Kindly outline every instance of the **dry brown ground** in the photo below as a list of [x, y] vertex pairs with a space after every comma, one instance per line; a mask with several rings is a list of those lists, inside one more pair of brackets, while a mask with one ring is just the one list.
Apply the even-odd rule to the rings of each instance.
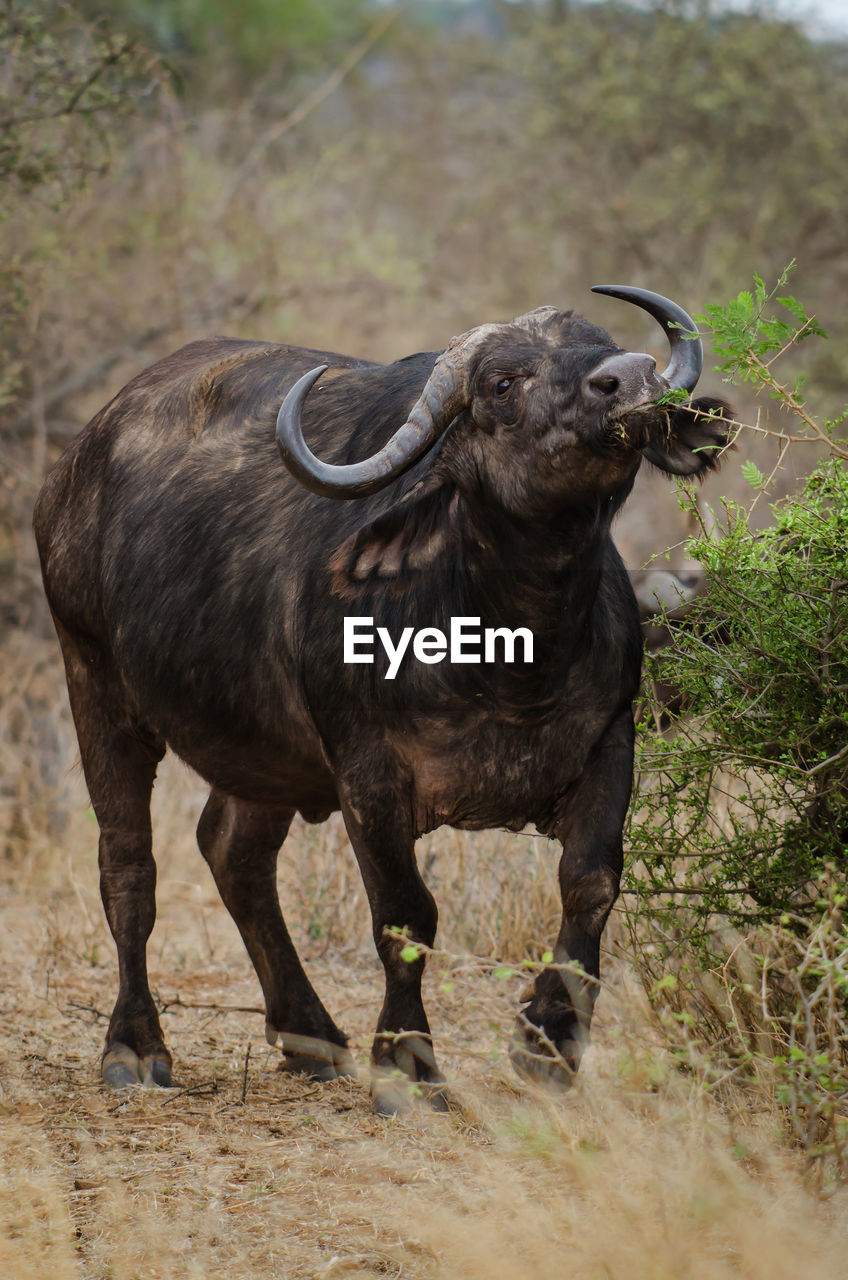
[[[367, 1052], [382, 990], [357, 875], [338, 824], [293, 831], [281, 858], [280, 884], [295, 936], [317, 988], [351, 1037], [360, 1079], [318, 1086], [281, 1073], [279, 1055], [264, 1042], [257, 981], [192, 839], [204, 792], [179, 764], [165, 762], [155, 802], [160, 912], [150, 948], [152, 980], [175, 1061], [175, 1090], [108, 1094], [97, 1083], [97, 1063], [116, 982], [114, 951], [100, 909], [96, 873], [96, 827], [89, 816], [52, 645], [27, 642], [25, 653], [8, 643], [1, 652], [12, 679], [0, 707], [4, 861], [0, 863], [0, 1002], [0, 1276], [18, 1280], [147, 1280], [154, 1277], [404, 1277], [425, 1280], [510, 1280], [539, 1275], [635, 1280], [846, 1276], [847, 1194], [813, 1195], [769, 1108], [755, 1112], [741, 1093], [713, 1097], [701, 1081], [679, 1074], [657, 1038], [625, 956], [607, 958], [608, 985], [599, 1002], [595, 1038], [576, 1089], [554, 1102], [522, 1089], [504, 1058], [519, 983], [470, 958], [471, 953], [519, 957], [547, 946], [556, 915], [552, 852], [543, 841], [491, 833], [477, 839], [442, 830], [422, 844], [422, 861], [443, 906], [443, 954], [431, 961], [427, 993], [441, 1060], [454, 1086], [458, 1106], [447, 1117], [424, 1112], [389, 1121], [372, 1116], [367, 1089]], [[51, 773], [37, 762], [63, 760]]]

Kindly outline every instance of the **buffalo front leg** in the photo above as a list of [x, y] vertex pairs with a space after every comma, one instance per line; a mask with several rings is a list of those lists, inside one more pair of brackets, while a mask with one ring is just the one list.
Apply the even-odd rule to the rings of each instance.
[[622, 831], [632, 787], [634, 727], [629, 710], [613, 722], [596, 748], [582, 774], [565, 797], [554, 832], [563, 845], [559, 874], [563, 909], [562, 922], [554, 950], [554, 965], [537, 976], [530, 1001], [519, 1020], [511, 1051], [512, 1062], [523, 1075], [569, 1084], [586, 1046], [598, 986], [601, 935], [618, 893], [623, 860]]
[[121, 704], [120, 684], [110, 678], [108, 663], [88, 644], [84, 651], [57, 621], [57, 627], [66, 667], [69, 696], [79, 743], [81, 759], [91, 801], [100, 828], [99, 847], [100, 890], [108, 923], [116, 945], [119, 971], [119, 992], [109, 1025], [100, 1071], [106, 1085], [117, 1088], [140, 1084], [169, 1086], [171, 1077], [171, 1058], [164, 1043], [158, 1016], [149, 988], [146, 961], [146, 944], [155, 920], [156, 869], [152, 854], [152, 836], [149, 805], [157, 765], [164, 754], [164, 744], [151, 733], [131, 726], [131, 718]]
[[372, 1048], [372, 1097], [376, 1113], [390, 1115], [408, 1107], [410, 1095], [424, 1093], [436, 1109], [446, 1109], [445, 1092], [437, 1087], [444, 1080], [436, 1066], [429, 1023], [422, 1003], [421, 984], [427, 955], [415, 949], [416, 942], [430, 948], [435, 940], [438, 916], [436, 903], [420, 876], [416, 861], [408, 798], [388, 776], [377, 786], [372, 779], [357, 792], [355, 785], [342, 786], [342, 810], [348, 834], [358, 861], [371, 909], [373, 937], [385, 974], [385, 995]]
[[266, 1005], [266, 1036], [270, 1044], [281, 1042], [288, 1068], [325, 1081], [353, 1071], [346, 1038], [324, 1007], [302, 967], [281, 913], [276, 882], [277, 857], [293, 816], [292, 811], [250, 805], [213, 788], [196, 829], [199, 847], [211, 870], [224, 903], [237, 926], [260, 981]]

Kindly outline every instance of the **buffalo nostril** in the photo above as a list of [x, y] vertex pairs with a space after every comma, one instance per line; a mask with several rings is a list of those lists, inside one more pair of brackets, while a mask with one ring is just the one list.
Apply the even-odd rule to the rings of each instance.
[[590, 386], [600, 394], [610, 396], [616, 393], [620, 387], [620, 381], [617, 377], [610, 375], [603, 375], [590, 379]]

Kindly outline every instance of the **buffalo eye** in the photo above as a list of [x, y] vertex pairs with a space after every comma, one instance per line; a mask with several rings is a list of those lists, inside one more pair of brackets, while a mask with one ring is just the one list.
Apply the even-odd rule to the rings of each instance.
[[513, 384], [514, 378], [503, 378], [496, 383], [494, 389], [494, 393], [496, 397], [501, 398], [505, 397]]

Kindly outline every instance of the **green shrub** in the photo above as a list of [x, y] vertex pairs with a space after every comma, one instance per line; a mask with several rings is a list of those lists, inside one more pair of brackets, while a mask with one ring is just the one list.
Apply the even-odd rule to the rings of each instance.
[[108, 168], [113, 153], [115, 121], [153, 93], [163, 75], [160, 61], [134, 41], [110, 29], [104, 21], [86, 23], [72, 6], [51, 0], [40, 3], [15, 3], [11, 0], [0, 0], [0, 220], [18, 211], [32, 196], [58, 207], [70, 189]]
[[[728, 502], [717, 528], [705, 527], [688, 548], [706, 568], [709, 586], [683, 623], [668, 620], [672, 644], [648, 660], [647, 681], [674, 685], [681, 693], [681, 710], [670, 718], [658, 706], [644, 724], [637, 755], [638, 785], [629, 830], [628, 918], [638, 966], [655, 1007], [689, 1067], [697, 1067], [715, 1083], [734, 1078], [767, 1087], [816, 1168], [848, 1173], [848, 938], [843, 914], [848, 892], [848, 450], [839, 430], [845, 414], [820, 424], [805, 408], [802, 379], [781, 383], [775, 366], [803, 339], [823, 332], [792, 296], [777, 296], [786, 274], [770, 294], [760, 279], [725, 307], [711, 306], [699, 321], [709, 327], [725, 379], [751, 382], [785, 412], [755, 429], [775, 438], [778, 462], [768, 477], [750, 460], [741, 469], [756, 493], [750, 508]], [[797, 494], [770, 504], [764, 528], [762, 502], [789, 449], [806, 442], [827, 451]], [[692, 494], [684, 499], [700, 515]]]
[[822, 876], [845, 876], [848, 835], [848, 464], [834, 457], [817, 468], [799, 495], [772, 505], [772, 524], [754, 533], [749, 513], [737, 503], [726, 507], [728, 526], [720, 538], [698, 538], [690, 548], [709, 572], [709, 587], [684, 625], [671, 623], [673, 643], [650, 660], [648, 677], [674, 684], [682, 693], [685, 708], [672, 731], [656, 728], [642, 737], [638, 765], [643, 787], [630, 830], [631, 857], [640, 861], [640, 880], [657, 898], [652, 910], [667, 914], [680, 896], [688, 896], [697, 942], [707, 949], [714, 915], [738, 925], [778, 922], [784, 913], [808, 917], [817, 911]]

